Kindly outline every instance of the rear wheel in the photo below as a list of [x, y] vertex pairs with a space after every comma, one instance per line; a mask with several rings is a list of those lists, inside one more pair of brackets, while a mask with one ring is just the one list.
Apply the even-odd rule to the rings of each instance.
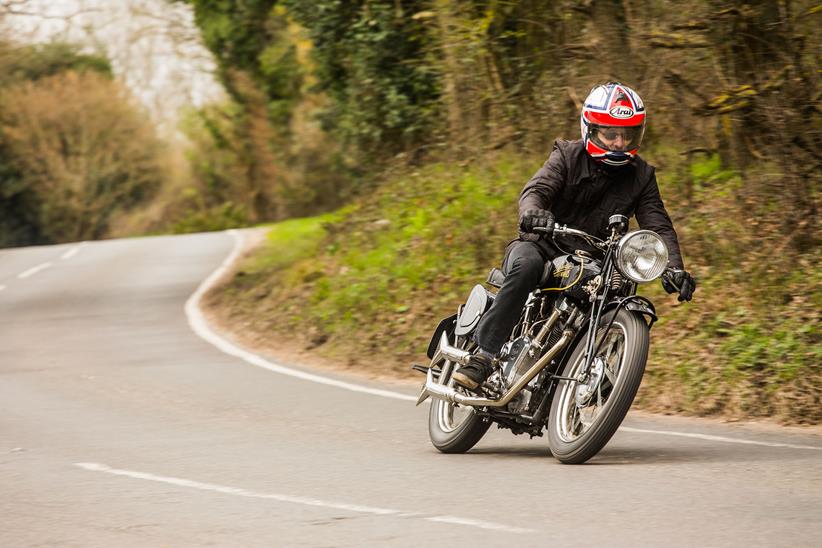
[[[632, 403], [642, 379], [647, 359], [649, 343], [649, 328], [641, 317], [622, 308], [617, 314], [612, 327], [604, 338], [594, 359], [589, 377], [585, 383], [570, 381], [561, 381], [556, 390], [550, 412], [548, 429], [551, 452], [561, 463], [572, 464], [583, 463], [598, 453], [607, 443], [619, 427]], [[584, 367], [585, 341], [584, 337], [577, 345], [561, 376], [577, 378]], [[613, 316], [611, 312], [604, 316], [597, 337], [601, 338], [605, 327]]]
[[[437, 399], [433, 399], [430, 407], [428, 428], [431, 441], [435, 448], [444, 453], [464, 453], [471, 449], [483, 436], [490, 426], [490, 422], [482, 419], [471, 406], [463, 406]], [[440, 383], [452, 387], [453, 383], [451, 376], [455, 368], [453, 363], [446, 360], [443, 364], [439, 380]]]

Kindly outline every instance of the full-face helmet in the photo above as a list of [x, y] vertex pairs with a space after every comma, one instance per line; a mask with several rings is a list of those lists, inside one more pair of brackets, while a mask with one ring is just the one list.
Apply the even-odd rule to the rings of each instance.
[[582, 109], [580, 121], [582, 137], [587, 153], [596, 160], [612, 166], [624, 165], [633, 160], [637, 153], [644, 134], [646, 114], [644, 104], [638, 94], [630, 88], [617, 82], [610, 82], [593, 88], [585, 101]]

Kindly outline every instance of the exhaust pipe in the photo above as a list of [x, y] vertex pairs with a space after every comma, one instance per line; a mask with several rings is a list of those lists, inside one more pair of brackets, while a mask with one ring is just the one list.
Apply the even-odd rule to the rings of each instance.
[[[454, 388], [436, 382], [430, 369], [427, 373], [426, 383], [420, 395], [417, 406], [429, 396], [452, 403], [478, 407], [502, 407], [508, 404], [516, 394], [541, 372], [544, 368], [564, 347], [574, 337], [574, 330], [566, 329], [556, 344], [552, 347], [519, 378], [500, 399], [492, 399], [468, 396], [457, 392]], [[449, 346], [446, 338], [443, 334], [437, 354], [462, 365], [466, 365], [471, 353]], [[432, 363], [437, 363], [436, 356]]]
[[431, 365], [438, 363], [442, 357], [443, 358], [460, 365], [466, 365], [470, 359], [471, 353], [467, 351], [461, 350], [452, 346], [448, 343], [448, 339], [445, 333], [442, 333], [438, 349], [431, 361]]
[[433, 377], [432, 367], [444, 359], [452, 364], [446, 363], [443, 369], [452, 367], [453, 364], [466, 365], [470, 359], [471, 353], [452, 346], [448, 343], [448, 339], [445, 333], [442, 333], [439, 345], [434, 355], [431, 360], [426, 373], [426, 382], [423, 386], [416, 403], [417, 407], [426, 400], [431, 395], [428, 390], [429, 385], [438, 386]]

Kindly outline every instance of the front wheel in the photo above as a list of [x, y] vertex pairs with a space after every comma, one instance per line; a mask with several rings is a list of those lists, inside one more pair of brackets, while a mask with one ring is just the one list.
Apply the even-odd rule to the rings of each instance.
[[[570, 381], [561, 381], [555, 392], [549, 417], [548, 429], [551, 452], [561, 462], [567, 464], [583, 463], [598, 453], [607, 443], [619, 427], [631, 405], [641, 382], [647, 360], [649, 343], [649, 327], [641, 317], [622, 308], [616, 315], [613, 325], [605, 336], [593, 361], [590, 373], [585, 383]], [[579, 341], [561, 376], [577, 378], [584, 367], [585, 337]], [[597, 341], [602, 338], [604, 330], [614, 313], [608, 313], [601, 320], [602, 325], [597, 334]]]
[[[469, 406], [461, 406], [438, 399], [433, 399], [430, 407], [428, 428], [431, 441], [435, 448], [444, 453], [464, 453], [471, 449], [484, 435], [490, 426], [490, 422], [477, 415], [474, 408]], [[456, 366], [446, 360], [442, 368], [439, 382], [450, 386], [454, 385], [450, 377]]]

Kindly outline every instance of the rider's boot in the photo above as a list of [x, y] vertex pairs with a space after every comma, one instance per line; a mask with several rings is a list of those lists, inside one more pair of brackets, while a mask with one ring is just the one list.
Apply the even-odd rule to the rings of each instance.
[[493, 372], [493, 355], [485, 351], [481, 351], [471, 356], [468, 363], [464, 366], [460, 367], [452, 376], [455, 383], [467, 389], [474, 390], [480, 386]]

